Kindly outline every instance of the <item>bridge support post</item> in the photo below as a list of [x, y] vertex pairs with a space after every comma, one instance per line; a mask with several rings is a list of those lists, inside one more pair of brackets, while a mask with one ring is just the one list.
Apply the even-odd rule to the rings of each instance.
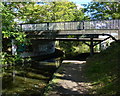
[[94, 41], [92, 36], [91, 38], [90, 36], [90, 44], [85, 42], [84, 40], [83, 43], [89, 46], [90, 50], [90, 55], [93, 56], [94, 54], [94, 46], [95, 46], [93, 42]]
[[93, 41], [93, 37], [91, 37], [90, 40], [91, 40], [90, 43], [90, 55], [92, 56], [94, 53], [94, 48]]

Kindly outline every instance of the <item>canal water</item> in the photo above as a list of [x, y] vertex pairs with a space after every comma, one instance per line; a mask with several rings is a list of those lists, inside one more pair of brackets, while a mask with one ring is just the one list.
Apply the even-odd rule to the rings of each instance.
[[35, 61], [28, 63], [18, 64], [13, 66], [9, 66], [3, 73], [2, 84], [2, 96], [42, 96], [41, 94], [43, 93], [44, 89], [48, 83], [51, 78], [52, 78], [53, 74], [58, 68], [60, 65], [60, 59], [58, 58], [56, 59], [54, 59], [42, 61]]

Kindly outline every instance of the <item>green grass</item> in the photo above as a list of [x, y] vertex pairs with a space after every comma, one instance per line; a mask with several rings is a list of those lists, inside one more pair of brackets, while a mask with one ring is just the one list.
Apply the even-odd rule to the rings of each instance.
[[118, 42], [114, 43], [116, 42], [112, 43], [110, 47], [109, 47], [105, 50], [103, 51], [99, 54], [95, 55], [87, 60], [86, 69], [85, 68], [86, 72], [86, 75], [90, 81], [92, 81], [94, 87], [93, 88], [95, 89], [93, 89], [95, 93], [104, 95], [108, 96], [114, 94], [119, 94], [120, 92], [120, 59], [119, 61], [120, 55], [120, 42]]

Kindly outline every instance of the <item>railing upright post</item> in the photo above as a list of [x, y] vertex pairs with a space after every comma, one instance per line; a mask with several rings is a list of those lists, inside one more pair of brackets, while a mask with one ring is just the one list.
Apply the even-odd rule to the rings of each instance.
[[65, 21], [64, 24], [64, 30], [66, 30], [65, 27]]
[[83, 21], [83, 26], [82, 24], [83, 28], [84, 29], [85, 29], [85, 25], [83, 20], [82, 23]]
[[112, 27], [112, 20], [108, 20], [110, 21], [110, 30]]
[[120, 20], [117, 20], [117, 25], [118, 23], [117, 27], [118, 25], [118, 29], [120, 29]]
[[47, 30], [49, 30], [49, 23], [47, 21]]
[[115, 23], [113, 19], [113, 25], [112, 23], [113, 27], [112, 29], [115, 29], [114, 26]]
[[118, 40], [120, 40], [120, 20], [118, 20]]

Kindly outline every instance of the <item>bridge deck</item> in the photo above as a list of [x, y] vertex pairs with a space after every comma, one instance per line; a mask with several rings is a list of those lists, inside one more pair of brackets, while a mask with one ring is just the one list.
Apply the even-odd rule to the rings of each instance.
[[118, 35], [120, 31], [117, 29], [113, 29], [115, 30], [78, 30], [64, 31], [60, 30], [62, 31], [51, 31], [53, 32], [49, 31], [41, 31], [35, 32], [37, 31], [33, 32], [30, 32], [29, 35], [31, 37], [35, 37], [33, 38], [40, 36], [38, 37], [49, 38], [49, 39], [52, 38], [50, 39], [55, 38], [63, 38], [67, 36], [71, 36], [76, 37], [76, 38], [80, 36], [84, 38], [84, 35], [99, 35], [99, 34], [103, 35], [107, 34], [112, 36], [116, 38], [117, 40], [119, 37], [119, 35]]
[[[49, 41], [53, 40], [51, 41], [58, 41], [56, 40], [61, 41], [91, 41], [91, 39], [89, 38], [38, 38], [40, 37], [33, 38], [32, 36], [32, 39], [36, 39], [37, 38], [39, 40], [51, 40]], [[102, 41], [104, 39], [97, 38], [92, 39], [96, 42]]]
[[117, 39], [120, 39], [120, 20], [103, 20], [101, 21], [85, 21], [69, 22], [60, 22], [48, 23], [32, 24], [21, 24], [21, 28], [23, 32], [24, 31], [28, 33], [30, 34], [28, 35], [39, 35], [43, 36], [44, 34], [44, 39], [46, 36], [46, 38], [51, 36], [52, 37], [64, 35], [74, 35], [89, 34], [108, 34], [113, 36]]

